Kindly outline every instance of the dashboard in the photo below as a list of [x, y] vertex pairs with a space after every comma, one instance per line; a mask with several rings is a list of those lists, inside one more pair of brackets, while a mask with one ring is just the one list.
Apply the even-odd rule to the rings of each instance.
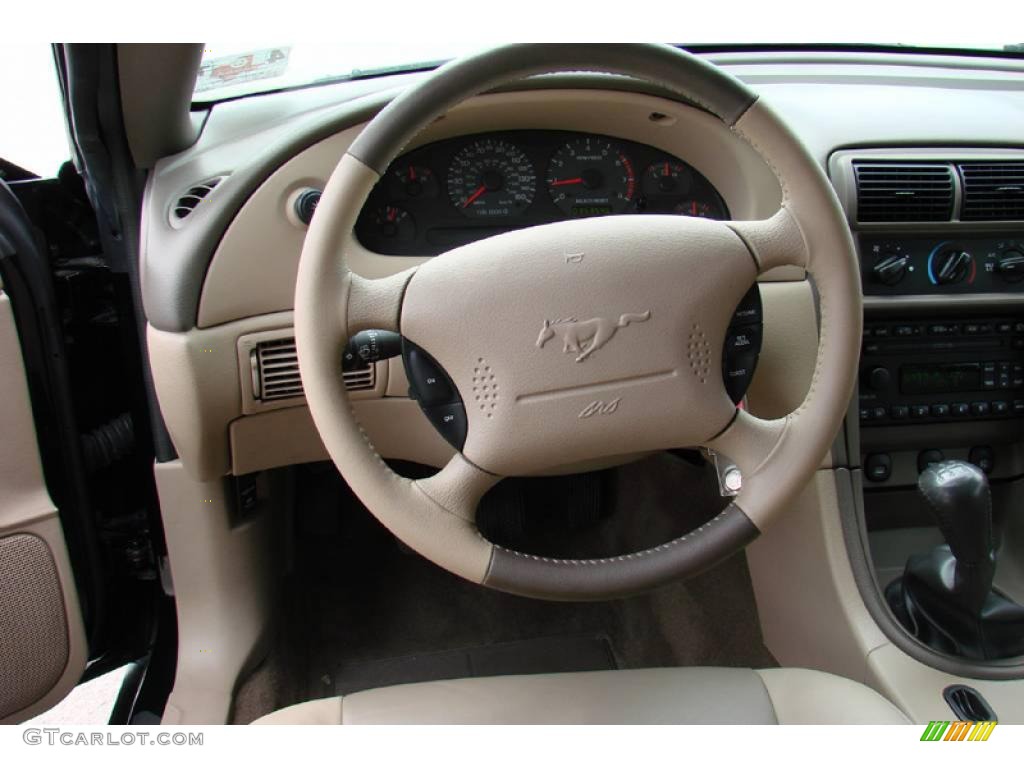
[[[1018, 446], [1024, 388], [1018, 381], [1024, 363], [1023, 280], [1018, 281], [1024, 222], [1001, 211], [984, 221], [986, 168], [992, 161], [1019, 163], [1024, 68], [1012, 62], [949, 61], [905, 56], [822, 57], [796, 61], [734, 55], [715, 60], [755, 87], [792, 127], [832, 181], [846, 210], [861, 257], [866, 319], [858, 417], [849, 420], [862, 454], [885, 454], [887, 471], [868, 480], [879, 491], [913, 482], [921, 449], [942, 449], [949, 457], [979, 446], [992, 448], [997, 478], [1024, 471], [1024, 449]], [[162, 410], [179, 457], [198, 478], [213, 479], [325, 457], [299, 386], [277, 393], [256, 375], [262, 359], [294, 361], [292, 319], [295, 279], [307, 225], [296, 204], [305, 192], [320, 190], [356, 135], [413, 75], [339, 84], [228, 102], [212, 107], [196, 146], [158, 163], [147, 183], [141, 248], [149, 349]], [[607, 77], [566, 75], [475, 97], [424, 130], [374, 187], [352, 237], [340, 245], [354, 271], [368, 278], [384, 278], [423, 263], [433, 255], [499, 232], [584, 216], [680, 213], [746, 221], [771, 217], [785, 193], [758, 153], [708, 113], [647, 87]], [[813, 374], [817, 341], [814, 293], [800, 270], [762, 275], [763, 346], [748, 398], [753, 413], [773, 419], [799, 405]], [[410, 383], [401, 364], [380, 363], [367, 370], [345, 372], [359, 418], [382, 455], [440, 467], [452, 451], [408, 396]], [[206, 189], [204, 201], [181, 214], [180, 199]], [[894, 213], [891, 195], [903, 211], [932, 210], [933, 220]], [[1024, 182], [1000, 179], [994, 191], [1011, 195]], [[961, 109], [950, 113], [945, 96], [955, 97]]]
[[677, 156], [644, 144], [606, 136], [570, 131], [524, 130], [466, 135], [429, 144], [409, 152], [392, 163], [369, 197], [356, 228], [357, 238], [368, 250], [385, 255], [432, 255], [503, 232], [573, 218], [640, 213], [696, 216], [722, 220], [730, 217], [722, 196], [705, 176]]

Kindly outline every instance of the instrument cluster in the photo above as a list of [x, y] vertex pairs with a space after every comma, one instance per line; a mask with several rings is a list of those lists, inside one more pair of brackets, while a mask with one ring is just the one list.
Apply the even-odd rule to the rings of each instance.
[[704, 176], [682, 160], [650, 146], [604, 136], [562, 131], [514, 131], [459, 137], [425, 145], [404, 155], [393, 162], [372, 192], [356, 225], [356, 236], [371, 251], [388, 255], [434, 255], [502, 232], [574, 218], [639, 213], [697, 216], [715, 219], [730, 218], [722, 196]]

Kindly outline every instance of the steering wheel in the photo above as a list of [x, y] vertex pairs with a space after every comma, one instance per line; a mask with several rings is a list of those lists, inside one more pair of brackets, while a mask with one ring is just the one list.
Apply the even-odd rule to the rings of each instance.
[[[580, 600], [622, 597], [708, 568], [746, 546], [779, 515], [821, 464], [843, 419], [855, 379], [862, 327], [860, 278], [852, 239], [834, 192], [822, 170], [780, 118], [737, 79], [679, 49], [658, 45], [527, 44], [501, 47], [451, 62], [396, 98], [366, 126], [337, 165], [322, 195], [301, 254], [295, 301], [295, 329], [300, 369], [312, 418], [336, 467], [369, 510], [403, 542], [438, 565], [466, 579], [507, 592], [548, 599]], [[565, 221], [497, 235], [441, 254], [419, 267], [382, 279], [366, 279], [347, 270], [344, 252], [364, 201], [389, 164], [423, 128], [464, 100], [511, 80], [558, 71], [603, 71], [651, 81], [712, 114], [756, 150], [778, 178], [784, 196], [779, 210], [767, 220], [722, 222], [678, 216], [628, 215]], [[504, 476], [523, 475], [600, 457], [686, 446], [706, 446], [731, 458], [742, 471], [742, 492], [718, 516], [696, 530], [656, 547], [615, 557], [580, 560], [545, 558], [506, 549], [487, 541], [475, 526], [476, 507], [483, 494]], [[340, 375], [341, 350], [350, 336], [365, 328], [396, 331], [429, 356], [459, 394], [466, 428], [461, 450], [433, 477], [413, 481], [391, 472], [357, 422]], [[721, 352], [733, 312], [760, 272], [785, 264], [802, 266], [814, 279], [820, 299], [819, 349], [810, 387], [803, 404], [782, 419], [764, 421], [733, 405], [721, 377]], [[616, 406], [584, 416], [596, 401]]]

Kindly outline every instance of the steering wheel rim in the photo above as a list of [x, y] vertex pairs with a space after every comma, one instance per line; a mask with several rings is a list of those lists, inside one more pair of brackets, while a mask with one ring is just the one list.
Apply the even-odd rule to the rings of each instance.
[[[683, 51], [664, 45], [528, 44], [501, 47], [449, 63], [397, 98], [365, 127], [331, 174], [304, 243], [296, 286], [295, 329], [300, 369], [311, 414], [333, 462], [368, 509], [403, 542], [445, 569], [485, 586], [532, 597], [573, 600], [617, 598], [700, 572], [744, 547], [766, 528], [821, 464], [844, 417], [855, 379], [862, 324], [860, 278], [852, 239], [836, 196], [820, 167], [781, 120], [738, 80]], [[679, 217], [622, 216], [564, 222], [495, 236], [438, 256], [426, 264], [384, 279], [367, 280], [346, 269], [344, 250], [362, 206], [379, 177], [421, 129], [462, 101], [506, 82], [533, 75], [565, 70], [610, 72], [649, 80], [710, 112], [757, 151], [779, 180], [784, 195], [779, 211], [766, 220], [715, 222]], [[727, 455], [741, 468], [743, 492], [712, 521], [684, 536], [651, 549], [611, 558], [575, 560], [536, 557], [491, 544], [475, 528], [475, 509], [482, 495], [504, 476], [550, 468], [553, 458], [595, 458], [610, 439], [616, 450], [703, 445]], [[358, 424], [340, 375], [340, 351], [351, 334], [368, 328], [398, 331], [437, 358], [466, 399], [482, 366], [493, 367], [503, 391], [499, 407], [467, 407], [467, 445], [435, 476], [413, 482], [389, 470]], [[768, 422], [734, 407], [725, 396], [718, 362], [731, 312], [758, 274], [786, 263], [801, 266], [814, 278], [820, 299], [819, 351], [808, 394], [796, 411]], [[608, 344], [584, 364], [572, 365], [570, 356], [544, 358], [536, 325], [556, 318], [567, 300], [584, 311], [649, 317], [642, 345]], [[634, 389], [623, 417], [579, 420], [578, 396], [628, 385]], [[642, 271], [623, 256], [642, 242]], [[586, 266], [567, 277], [568, 252]], [[514, 301], [507, 301], [508, 286], [520, 289]]]

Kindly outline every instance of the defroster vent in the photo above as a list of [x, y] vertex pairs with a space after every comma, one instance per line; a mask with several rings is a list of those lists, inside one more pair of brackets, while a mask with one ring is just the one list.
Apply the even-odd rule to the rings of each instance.
[[227, 177], [223, 175], [210, 178], [196, 184], [178, 197], [171, 209], [171, 225], [180, 226], [185, 219], [195, 210], [198, 205], [204, 202], [215, 188]]
[[853, 165], [857, 188], [857, 219], [861, 222], [922, 222], [949, 221], [952, 216], [954, 200], [954, 181], [952, 165], [940, 163], [903, 163], [854, 161]]

